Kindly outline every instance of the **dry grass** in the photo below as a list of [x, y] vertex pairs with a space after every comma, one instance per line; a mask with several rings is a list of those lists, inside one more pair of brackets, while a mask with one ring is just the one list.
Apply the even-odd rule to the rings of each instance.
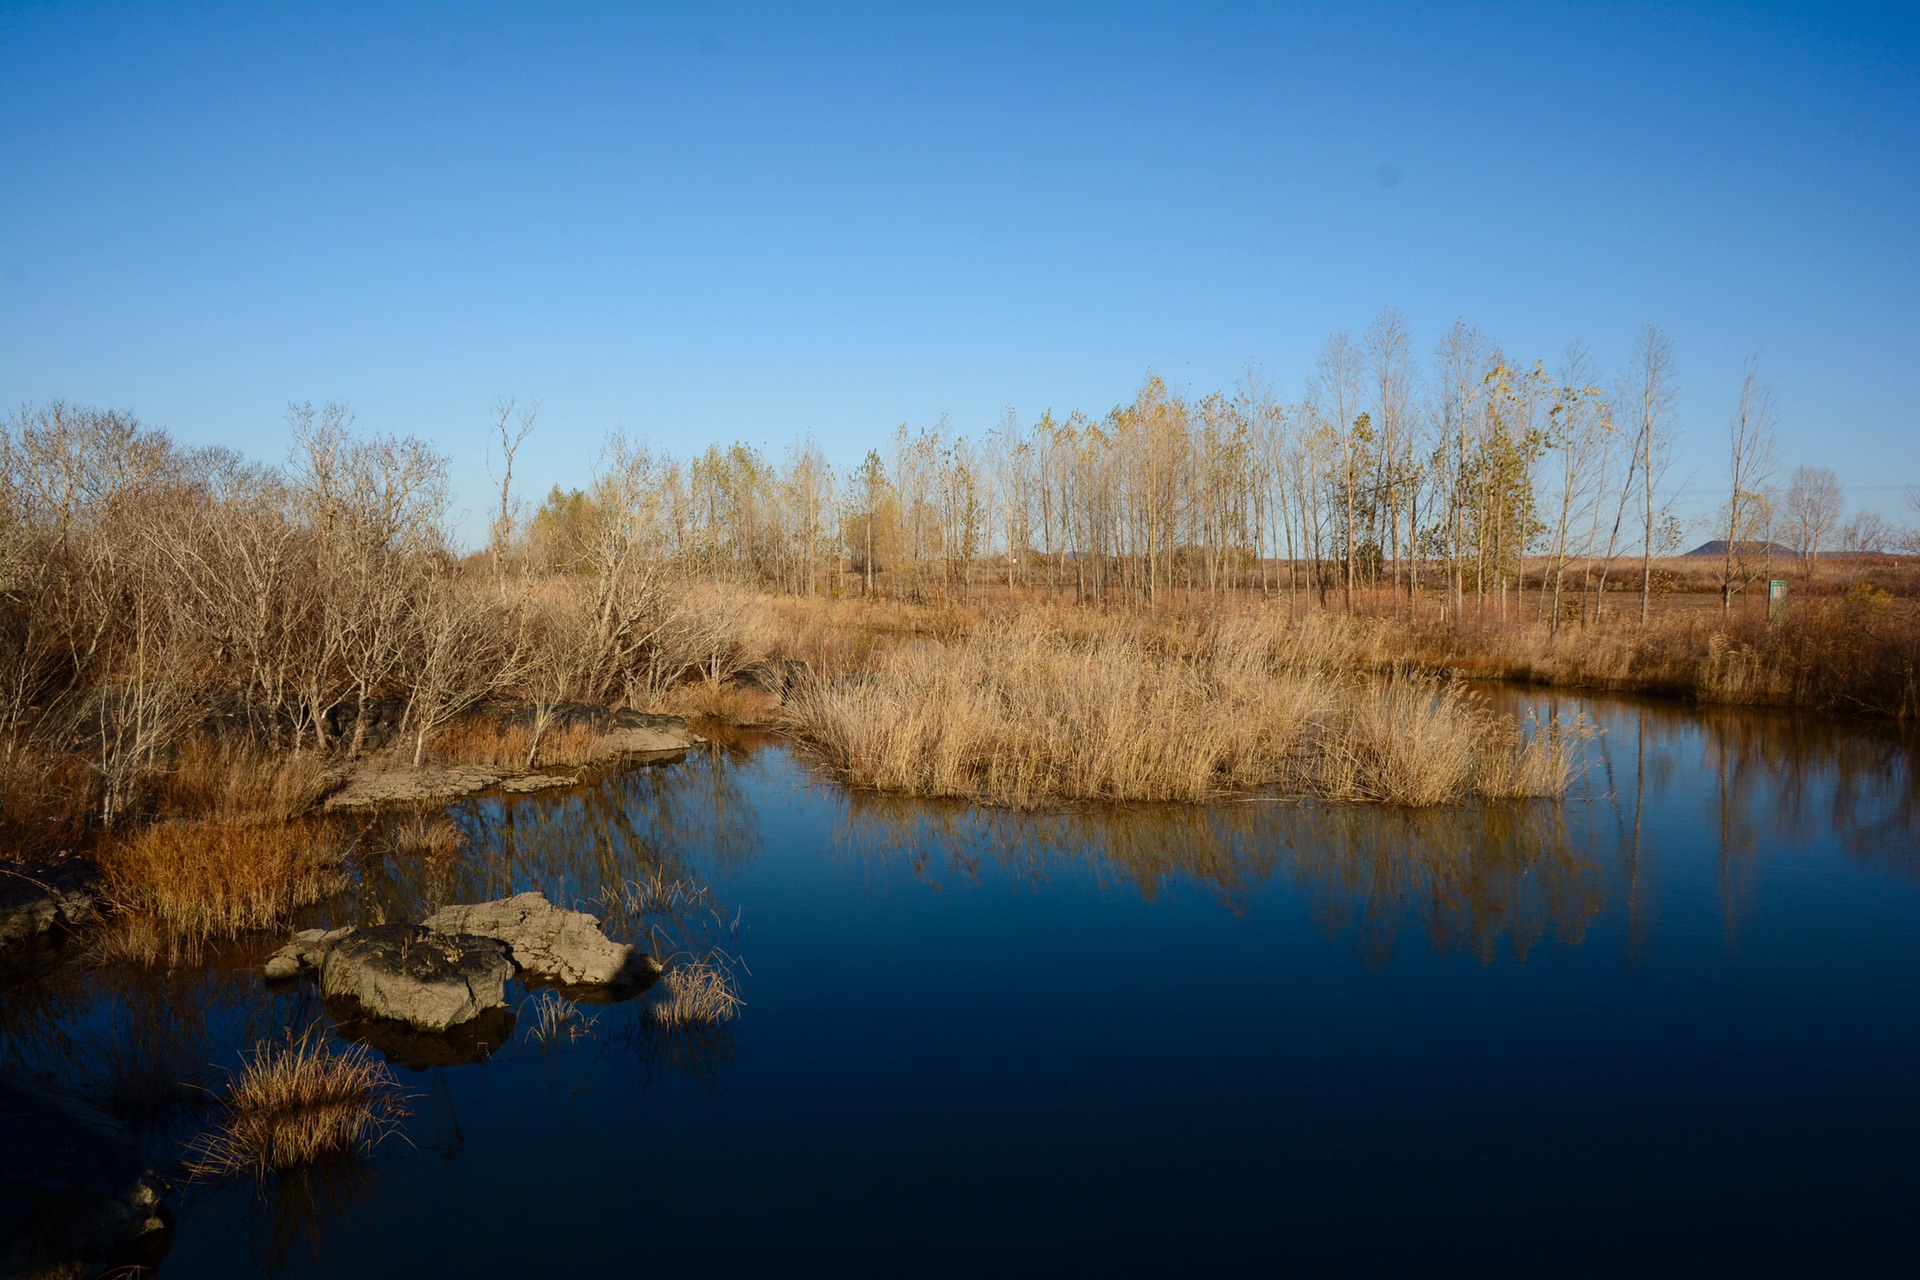
[[1412, 676], [1377, 679], [1346, 675], [1354, 656], [1314, 629], [1281, 629], [1248, 617], [1202, 626], [1081, 614], [1070, 632], [1042, 613], [987, 622], [962, 639], [916, 642], [877, 656], [871, 672], [804, 688], [789, 704], [790, 722], [839, 773], [858, 785], [910, 794], [961, 797], [1026, 808], [1076, 800], [1195, 801], [1272, 786], [1294, 794], [1420, 805], [1457, 801], [1472, 795], [1558, 794], [1569, 769], [1560, 741], [1525, 743], [1511, 724], [1490, 716], [1469, 693]]
[[101, 787], [96, 773], [79, 757], [25, 747], [9, 752], [0, 751], [0, 861], [23, 861], [81, 847], [86, 842], [89, 817], [98, 812]]
[[[1363, 666], [1382, 647], [1422, 666], [1449, 668], [1477, 676], [1563, 687], [1647, 693], [1717, 703], [1803, 707], [1817, 710], [1861, 712], [1909, 721], [1920, 716], [1920, 607], [1864, 583], [1831, 595], [1791, 599], [1784, 621], [1770, 626], [1758, 607], [1742, 606], [1726, 618], [1715, 608], [1658, 614], [1644, 627], [1635, 616], [1613, 616], [1600, 625], [1564, 627], [1556, 637], [1540, 622], [1472, 622], [1456, 627], [1427, 622], [1356, 620], [1344, 643]], [[1368, 626], [1380, 630], [1362, 646], [1359, 633]]]
[[666, 996], [651, 1006], [650, 1013], [655, 1021], [667, 1027], [687, 1027], [725, 1022], [734, 1018], [745, 1003], [738, 994], [736, 978], [729, 963], [717, 953], [707, 959], [675, 962], [663, 975], [659, 984]]
[[393, 1073], [362, 1044], [331, 1050], [312, 1028], [283, 1042], [260, 1042], [222, 1095], [219, 1125], [192, 1144], [187, 1167], [192, 1177], [211, 1179], [246, 1173], [263, 1179], [274, 1173], [332, 1157], [368, 1153], [396, 1129], [408, 1112]]
[[317, 752], [273, 755], [245, 742], [221, 742], [204, 732], [188, 738], [178, 750], [171, 769], [160, 778], [157, 789], [158, 809], [171, 816], [227, 820], [252, 819], [287, 822], [309, 811], [325, 794], [329, 783], [324, 760]]
[[[492, 718], [478, 717], [453, 725], [433, 736], [426, 756], [434, 763], [450, 765], [483, 765], [516, 771], [524, 768], [534, 740], [531, 725], [503, 723]], [[589, 725], [575, 725], [566, 727], [552, 726], [540, 735], [538, 762], [542, 768], [572, 766], [591, 762], [600, 757], [603, 734]]]
[[776, 717], [781, 702], [777, 697], [760, 689], [700, 680], [672, 689], [652, 708], [658, 712], [691, 718], [710, 718], [737, 725], [757, 725], [769, 723]]
[[395, 823], [388, 834], [388, 844], [395, 854], [421, 857], [431, 861], [443, 861], [461, 852], [469, 843], [466, 835], [458, 825], [443, 814], [437, 815], [421, 813], [405, 818]]
[[123, 916], [99, 942], [104, 957], [156, 962], [190, 956], [205, 942], [284, 924], [295, 911], [345, 889], [346, 838], [341, 828], [314, 819], [282, 825], [253, 823], [171, 822], [156, 824], [108, 847], [100, 858], [110, 897]]
[[523, 1010], [527, 1035], [545, 1051], [551, 1052], [564, 1043], [592, 1036], [595, 1019], [582, 1011], [571, 1001], [553, 991], [544, 991], [529, 1000]]

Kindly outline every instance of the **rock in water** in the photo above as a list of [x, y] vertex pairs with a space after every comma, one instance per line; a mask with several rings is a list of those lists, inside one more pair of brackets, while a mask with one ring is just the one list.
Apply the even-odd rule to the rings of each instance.
[[636, 952], [632, 946], [607, 939], [594, 916], [552, 905], [540, 892], [528, 892], [504, 899], [476, 904], [448, 906], [426, 918], [424, 927], [435, 932], [478, 935], [503, 941], [510, 950], [513, 961], [527, 973], [562, 985], [609, 985], [636, 981], [650, 973], [651, 959]]
[[332, 949], [357, 930], [349, 926], [333, 930], [308, 929], [296, 933], [291, 941], [269, 957], [264, 966], [265, 977], [270, 980], [292, 979], [304, 973], [318, 972]]
[[154, 1263], [168, 1226], [160, 1204], [166, 1185], [149, 1169], [122, 1126], [89, 1103], [56, 1090], [51, 1082], [22, 1080], [0, 1081], [0, 1275], [98, 1275], [110, 1267], [125, 1266], [131, 1275], [135, 1263]]
[[71, 928], [89, 921], [95, 913], [97, 898], [104, 884], [100, 871], [85, 861], [74, 859], [56, 863], [32, 863], [9, 866], [0, 864], [0, 948], [39, 939], [58, 927]]
[[471, 1020], [485, 1010], [504, 1004], [504, 983], [513, 975], [513, 965], [499, 940], [464, 933], [427, 931], [417, 925], [379, 925], [356, 931], [327, 952], [321, 970], [322, 991], [327, 997], [351, 997], [369, 1014], [437, 1032]]

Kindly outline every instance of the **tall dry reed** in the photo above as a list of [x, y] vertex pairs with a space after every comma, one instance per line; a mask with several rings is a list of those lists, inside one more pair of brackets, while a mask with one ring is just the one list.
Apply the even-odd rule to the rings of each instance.
[[123, 915], [108, 943], [116, 958], [156, 961], [190, 955], [208, 941], [281, 925], [296, 911], [345, 889], [347, 837], [339, 827], [315, 819], [282, 825], [248, 822], [163, 822], [107, 847], [100, 858], [110, 898]]
[[1347, 656], [1317, 647], [1313, 638], [1239, 620], [1180, 636], [1121, 622], [1096, 624], [1078, 636], [1061, 633], [1037, 617], [991, 620], [962, 638], [912, 643], [879, 655], [867, 674], [809, 684], [789, 701], [788, 721], [834, 769], [856, 784], [915, 795], [964, 797], [1020, 808], [1077, 800], [1194, 801], [1268, 787], [1294, 794], [1426, 805], [1483, 795], [1558, 794], [1568, 771], [1563, 742], [1529, 742], [1463, 690], [1414, 676], [1370, 678], [1341, 674]]

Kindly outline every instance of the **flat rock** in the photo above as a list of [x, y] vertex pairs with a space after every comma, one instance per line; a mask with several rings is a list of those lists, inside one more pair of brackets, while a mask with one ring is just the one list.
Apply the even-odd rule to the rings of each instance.
[[613, 728], [601, 737], [601, 749], [594, 754], [600, 758], [611, 758], [623, 755], [644, 755], [680, 752], [687, 750], [701, 740], [681, 723], [677, 726], [665, 722], [669, 718], [659, 717], [663, 723]]
[[445, 907], [426, 918], [424, 928], [439, 933], [466, 934], [501, 940], [509, 950], [514, 964], [531, 975], [564, 985], [610, 985], [637, 982], [652, 974], [652, 961], [629, 944], [613, 942], [601, 931], [597, 917], [552, 905], [540, 892], [529, 892], [494, 901]]
[[430, 931], [414, 925], [396, 924], [362, 928], [331, 947], [321, 965], [322, 994], [352, 999], [371, 1016], [406, 1023], [422, 1030], [438, 1032], [472, 1020], [485, 1010], [504, 1004], [504, 984], [513, 974], [513, 966], [501, 941], [471, 934]]
[[504, 792], [517, 794], [575, 785], [576, 779], [569, 776], [530, 774], [506, 779], [499, 784], [499, 789]]
[[270, 980], [283, 980], [295, 978], [303, 974], [319, 972], [327, 955], [341, 941], [356, 932], [352, 926], [331, 930], [310, 929], [297, 932], [291, 941], [271, 955], [264, 964], [264, 976]]
[[96, 867], [82, 859], [71, 859], [54, 863], [0, 864], [0, 948], [41, 938], [57, 929], [75, 927], [92, 919], [105, 881]]
[[498, 784], [504, 775], [501, 770], [480, 766], [424, 766], [416, 769], [406, 765], [381, 765], [363, 764], [351, 776], [343, 787], [328, 798], [324, 806], [329, 810], [367, 809], [389, 805], [421, 804], [455, 799], [481, 791]]

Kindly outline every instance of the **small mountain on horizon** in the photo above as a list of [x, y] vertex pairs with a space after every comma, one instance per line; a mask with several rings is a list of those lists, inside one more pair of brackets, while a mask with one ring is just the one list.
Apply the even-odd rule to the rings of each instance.
[[[1798, 558], [1801, 553], [1797, 550], [1778, 543], [1753, 540], [1736, 543], [1736, 554], [1748, 557], [1770, 555], [1777, 558]], [[1715, 539], [1707, 542], [1685, 553], [1685, 557], [1724, 557], [1727, 553], [1728, 544], [1726, 540]]]

